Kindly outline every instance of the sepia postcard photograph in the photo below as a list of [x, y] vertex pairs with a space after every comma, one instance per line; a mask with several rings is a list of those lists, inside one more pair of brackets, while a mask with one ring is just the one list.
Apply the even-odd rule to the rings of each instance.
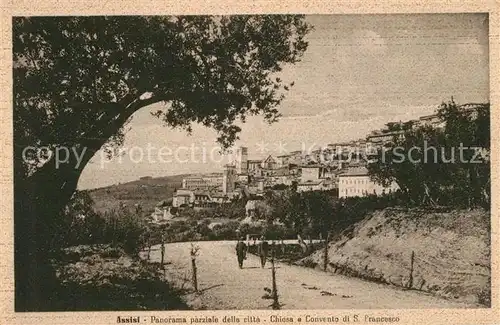
[[2, 255], [12, 255], [1, 265], [12, 286], [4, 287], [2, 298], [6, 324], [38, 324], [37, 317], [43, 317], [44, 324], [189, 323], [261, 324], [266, 323], [411, 323], [409, 315], [398, 314], [397, 310], [414, 310], [419, 317], [436, 316], [444, 309], [443, 323], [461, 324], [460, 312], [483, 315], [479, 323], [492, 324], [496, 304], [494, 255], [498, 224], [498, 192], [495, 188], [494, 111], [492, 107], [491, 48], [498, 48], [498, 29], [492, 34], [492, 15], [489, 11], [437, 12], [309, 13], [305, 11], [241, 13], [226, 7], [229, 13], [199, 13], [73, 14], [9, 14], [9, 30], [3, 32], [10, 89], [4, 90], [2, 113], [7, 148], [3, 163], [2, 213], [8, 234], [2, 237]]

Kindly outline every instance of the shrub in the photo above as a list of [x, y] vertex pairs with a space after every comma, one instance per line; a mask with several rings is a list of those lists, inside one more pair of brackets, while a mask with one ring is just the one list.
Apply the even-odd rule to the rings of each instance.
[[128, 253], [135, 253], [139, 251], [144, 244], [144, 235], [146, 229], [145, 217], [137, 209], [128, 209], [123, 206], [118, 209], [109, 211], [103, 214], [95, 212], [92, 207], [94, 203], [86, 192], [77, 192], [61, 217], [62, 220], [55, 236], [58, 240], [54, 248], [59, 248], [71, 246], [91, 244], [111, 244], [121, 247]]

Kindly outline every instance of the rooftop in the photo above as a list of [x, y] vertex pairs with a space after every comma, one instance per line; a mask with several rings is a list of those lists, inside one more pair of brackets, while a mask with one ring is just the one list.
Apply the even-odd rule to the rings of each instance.
[[323, 180], [319, 181], [313, 181], [309, 180], [309, 181], [302, 183], [297, 184], [297, 186], [306, 186], [319, 185], [323, 183], [324, 182]]
[[321, 168], [324, 167], [318, 164], [312, 164], [310, 165], [302, 165], [301, 168]]
[[192, 194], [184, 193], [175, 193], [174, 196], [186, 197], [190, 197], [191, 195]]
[[436, 114], [431, 114], [433, 115], [428, 115], [420, 117], [419, 119], [422, 120], [427, 120], [431, 119], [438, 118], [438, 115]]
[[194, 194], [198, 196], [210, 196], [210, 193], [206, 191], [198, 190], [194, 190]]
[[368, 176], [368, 169], [365, 167], [357, 167], [353, 168], [350, 168], [346, 171], [343, 173], [339, 174], [339, 177], [359, 176]]
[[264, 161], [266, 162], [269, 161], [274, 161], [274, 157], [273, 159], [272, 155], [270, 155], [266, 157]]
[[217, 198], [222, 198], [227, 197], [227, 195], [223, 193], [215, 193], [210, 195], [212, 196], [210, 197]]
[[370, 135], [366, 138], [372, 138], [388, 136], [401, 134], [404, 133], [404, 130], [397, 130], [399, 131], [385, 132], [380, 133], [376, 134]]

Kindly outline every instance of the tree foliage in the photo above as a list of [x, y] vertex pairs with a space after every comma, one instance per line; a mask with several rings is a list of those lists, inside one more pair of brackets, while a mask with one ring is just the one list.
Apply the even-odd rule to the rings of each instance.
[[[166, 104], [155, 113], [167, 126], [185, 128], [189, 133], [192, 123], [198, 123], [216, 130], [219, 134], [218, 141], [226, 148], [235, 141], [240, 130], [234, 123], [250, 115], [262, 115], [270, 123], [280, 117], [277, 107], [290, 85], [276, 76], [285, 64], [296, 64], [308, 46], [304, 38], [310, 29], [301, 16], [234, 16], [214, 17], [206, 16], [156, 17], [20, 17], [13, 20], [14, 90], [14, 124], [16, 175], [19, 179], [33, 176], [29, 182], [42, 183], [59, 188], [60, 201], [65, 204], [74, 192], [80, 174], [88, 162], [99, 149], [104, 148], [110, 153], [123, 140], [124, 126], [134, 113], [141, 108], [159, 102]], [[79, 165], [74, 154], [69, 155], [67, 163], [55, 168], [53, 151], [62, 145], [84, 155]], [[32, 154], [23, 160], [23, 150], [28, 146], [48, 149], [43, 156]]]
[[[288, 15], [272, 16], [201, 16], [161, 17], [18, 17], [13, 20], [14, 90], [14, 123], [16, 175], [19, 180], [30, 177], [29, 181], [59, 188], [60, 201], [65, 204], [74, 192], [79, 175], [92, 156], [102, 147], [111, 148], [123, 140], [123, 126], [138, 109], [159, 102], [165, 103], [164, 109], [155, 113], [167, 126], [184, 128], [190, 132], [192, 123], [199, 123], [218, 131], [220, 143], [226, 148], [235, 141], [240, 130], [234, 123], [237, 119], [244, 120], [247, 115], [262, 115], [271, 123], [279, 117], [277, 107], [290, 85], [275, 75], [286, 65], [298, 62], [307, 47], [304, 37], [310, 29], [301, 16]], [[54, 169], [54, 156], [49, 154], [59, 146], [74, 148], [85, 156], [78, 168], [72, 154], [67, 164]], [[23, 150], [28, 146], [49, 148], [45, 156], [33, 155], [23, 160]]]
[[156, 113], [168, 126], [190, 129], [191, 123], [200, 123], [219, 132], [219, 140], [225, 147], [233, 143], [239, 130], [233, 123], [237, 119], [244, 119], [247, 114], [263, 114], [268, 121], [273, 121], [280, 115], [276, 107], [283, 98], [283, 90], [290, 85], [274, 76], [284, 65], [297, 62], [307, 47], [304, 37], [310, 28], [300, 16], [225, 16], [221, 17], [199, 16], [164, 17], [29, 17], [15, 18], [13, 22], [14, 85], [15, 91], [14, 101], [16, 140], [17, 145], [59, 146], [78, 146], [99, 147], [109, 140], [119, 140], [123, 134], [123, 125], [136, 110], [156, 102], [167, 102], [169, 106]]
[[338, 201], [337, 196], [331, 191], [325, 191], [295, 192], [291, 191], [278, 192], [267, 200], [272, 209], [271, 214], [273, 220], [277, 220], [294, 229], [297, 234], [308, 234], [316, 238], [320, 232], [325, 235], [330, 229], [336, 216], [336, 205]]
[[[428, 125], [416, 126], [410, 125], [396, 132], [391, 143], [381, 150], [368, 166], [372, 179], [381, 184], [386, 185], [392, 182], [396, 182], [408, 199], [418, 204], [429, 205], [450, 205], [471, 207], [478, 206], [489, 206], [490, 188], [490, 165], [489, 161], [490, 143], [490, 104], [478, 104], [458, 105], [453, 101], [441, 105], [437, 112], [440, 125]], [[388, 125], [387, 130], [394, 131], [393, 125]]]
[[[60, 226], [58, 218], [75, 191], [81, 173], [89, 161], [102, 148], [110, 154], [123, 140], [125, 126], [135, 112], [154, 103], [165, 104], [155, 114], [165, 125], [190, 131], [193, 122], [215, 129], [222, 147], [228, 147], [236, 140], [240, 129], [234, 123], [250, 115], [261, 115], [269, 122], [274, 122], [280, 115], [277, 108], [293, 82], [279, 79], [279, 73], [285, 65], [297, 63], [308, 46], [305, 37], [311, 27], [304, 20], [303, 16], [292, 15], [220, 16], [168, 16], [18, 17], [13, 18], [13, 45], [14, 177], [16, 270], [16, 310], [36, 310], [43, 299], [44, 290], [38, 285], [40, 281], [27, 278], [38, 276], [49, 246], [51, 234]], [[65, 163], [57, 167], [54, 152], [62, 146], [72, 151]], [[48, 149], [42, 154], [31, 154], [23, 158], [27, 146]], [[82, 157], [79, 164], [75, 153]]]

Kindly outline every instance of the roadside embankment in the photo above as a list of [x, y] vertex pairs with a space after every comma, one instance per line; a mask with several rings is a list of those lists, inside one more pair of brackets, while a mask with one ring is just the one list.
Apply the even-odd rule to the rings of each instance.
[[[364, 219], [346, 231], [336, 240], [329, 244], [327, 272], [347, 275], [415, 290], [419, 290], [456, 300], [490, 306], [491, 282], [490, 255], [490, 215], [488, 211], [478, 210], [469, 211], [461, 210], [445, 212], [428, 212], [420, 210], [388, 209], [368, 214]], [[321, 249], [295, 264], [323, 268], [325, 258], [324, 249]]]

